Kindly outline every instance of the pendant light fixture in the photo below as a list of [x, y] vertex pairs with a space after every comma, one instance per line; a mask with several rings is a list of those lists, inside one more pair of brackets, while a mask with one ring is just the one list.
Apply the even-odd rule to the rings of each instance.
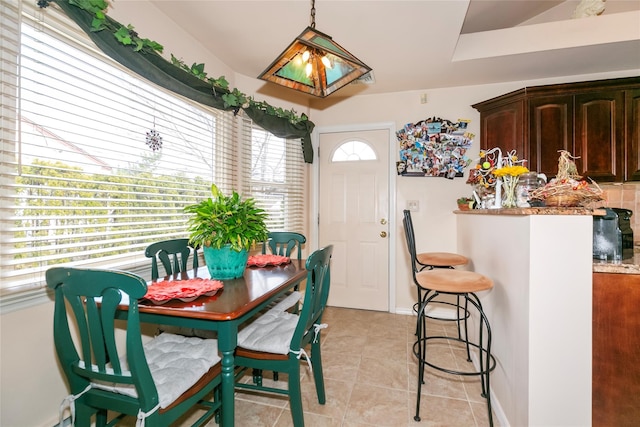
[[311, 0], [311, 25], [304, 30], [282, 53], [269, 67], [262, 72], [258, 78], [275, 83], [296, 90], [323, 98], [371, 71], [372, 69], [339, 45], [329, 36], [315, 29], [315, 0]]

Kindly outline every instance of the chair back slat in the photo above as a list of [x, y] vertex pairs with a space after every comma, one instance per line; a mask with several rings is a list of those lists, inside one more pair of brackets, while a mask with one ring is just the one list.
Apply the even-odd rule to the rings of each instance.
[[329, 245], [325, 247], [317, 250], [306, 260], [307, 277], [303, 305], [295, 332], [291, 342], [291, 349], [296, 350], [303, 346], [305, 336], [313, 330], [313, 325], [320, 322], [327, 302], [330, 288], [330, 261], [333, 250], [333, 245]]
[[116, 374], [122, 374], [122, 369], [118, 352], [117, 346], [114, 335], [109, 332], [115, 330], [115, 312], [118, 306], [122, 301], [122, 294], [114, 289], [107, 289], [103, 295], [101, 305], [102, 306], [101, 313], [102, 315], [100, 324], [102, 328], [102, 336], [104, 340], [107, 356], [106, 360], [110, 363], [112, 368]]
[[[57, 353], [63, 369], [69, 381], [72, 394], [76, 394], [85, 389], [88, 383], [101, 381], [116, 384], [135, 384], [141, 407], [152, 409], [158, 402], [157, 392], [144, 354], [139, 317], [137, 300], [145, 295], [147, 288], [145, 280], [131, 273], [103, 270], [56, 267], [48, 270], [46, 274], [47, 286], [55, 291], [54, 328], [54, 339]], [[126, 347], [120, 350], [117, 345], [115, 322], [117, 309], [126, 297], [128, 301], [128, 310], [126, 328]], [[76, 324], [78, 337], [76, 346], [69, 323], [69, 317]], [[121, 360], [127, 360], [127, 367], [121, 366]], [[66, 300], [71, 310], [67, 310]]]
[[262, 243], [262, 254], [267, 254], [267, 246], [271, 253], [275, 255], [290, 257], [296, 248], [297, 250], [297, 259], [301, 259], [302, 255], [302, 246], [306, 241], [306, 237], [300, 233], [290, 232], [269, 232], [267, 241]]
[[[88, 354], [84, 356], [84, 360], [91, 360], [97, 367], [99, 372], [106, 372], [106, 365], [109, 359], [106, 354], [106, 348], [108, 339], [107, 336], [108, 332], [104, 331], [102, 324], [102, 315], [95, 298], [91, 297], [86, 297], [84, 306], [86, 310], [90, 344], [90, 350], [93, 356], [92, 360], [87, 358]], [[107, 310], [105, 307], [105, 313]]]
[[[64, 302], [65, 297], [68, 302], [73, 312], [75, 323], [77, 325], [80, 341], [80, 349], [82, 353], [82, 360], [94, 360], [92, 346], [90, 336], [91, 336], [88, 317], [86, 313], [85, 299], [84, 299], [77, 295], [66, 292], [66, 288], [60, 288], [60, 299]], [[58, 295], [56, 292], [56, 304], [58, 304]], [[55, 319], [54, 321], [54, 328], [55, 326]]]
[[157, 280], [160, 276], [160, 272], [158, 266], [159, 259], [165, 271], [165, 275], [170, 275], [186, 271], [189, 257], [193, 256], [192, 269], [198, 269], [198, 257], [197, 252], [198, 248], [191, 246], [188, 239], [175, 239], [156, 242], [148, 246], [145, 250], [145, 256], [152, 259], [152, 280]]

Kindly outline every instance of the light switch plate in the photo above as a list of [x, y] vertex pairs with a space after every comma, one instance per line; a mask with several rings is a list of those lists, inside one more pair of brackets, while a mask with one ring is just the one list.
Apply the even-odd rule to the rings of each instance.
[[419, 201], [417, 200], [407, 200], [407, 209], [413, 212], [418, 212], [419, 210]]

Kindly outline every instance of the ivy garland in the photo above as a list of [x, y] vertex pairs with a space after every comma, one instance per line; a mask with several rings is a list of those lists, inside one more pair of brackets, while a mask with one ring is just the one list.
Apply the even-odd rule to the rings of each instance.
[[[229, 84], [225, 77], [213, 78], [209, 77], [205, 71], [203, 63], [194, 63], [190, 67], [171, 53], [171, 64], [212, 85], [212, 93], [216, 96], [216, 89], [221, 90], [224, 107], [237, 111], [241, 108], [251, 107], [260, 110], [269, 115], [285, 119], [294, 125], [308, 120], [307, 115], [303, 113], [299, 116], [293, 109], [287, 110], [278, 107], [274, 107], [264, 101], [256, 101], [236, 88], [229, 90]], [[152, 52], [163, 53], [163, 45], [149, 39], [140, 37], [132, 25], [119, 25], [116, 21], [107, 19], [106, 11], [109, 6], [109, 0], [68, 0], [69, 4], [73, 5], [91, 14], [93, 18], [92, 23], [92, 31], [96, 32], [106, 30], [113, 34], [117, 41], [126, 46], [131, 46], [135, 52]], [[37, 5], [42, 8], [46, 8], [52, 0], [37, 0]]]

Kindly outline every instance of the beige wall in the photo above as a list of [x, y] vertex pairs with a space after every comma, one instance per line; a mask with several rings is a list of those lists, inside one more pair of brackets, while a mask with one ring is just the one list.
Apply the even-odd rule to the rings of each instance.
[[52, 426], [57, 422], [58, 408], [63, 398], [67, 396], [68, 390], [58, 366], [52, 337], [53, 303], [47, 303], [0, 316], [0, 423], [3, 427]]

